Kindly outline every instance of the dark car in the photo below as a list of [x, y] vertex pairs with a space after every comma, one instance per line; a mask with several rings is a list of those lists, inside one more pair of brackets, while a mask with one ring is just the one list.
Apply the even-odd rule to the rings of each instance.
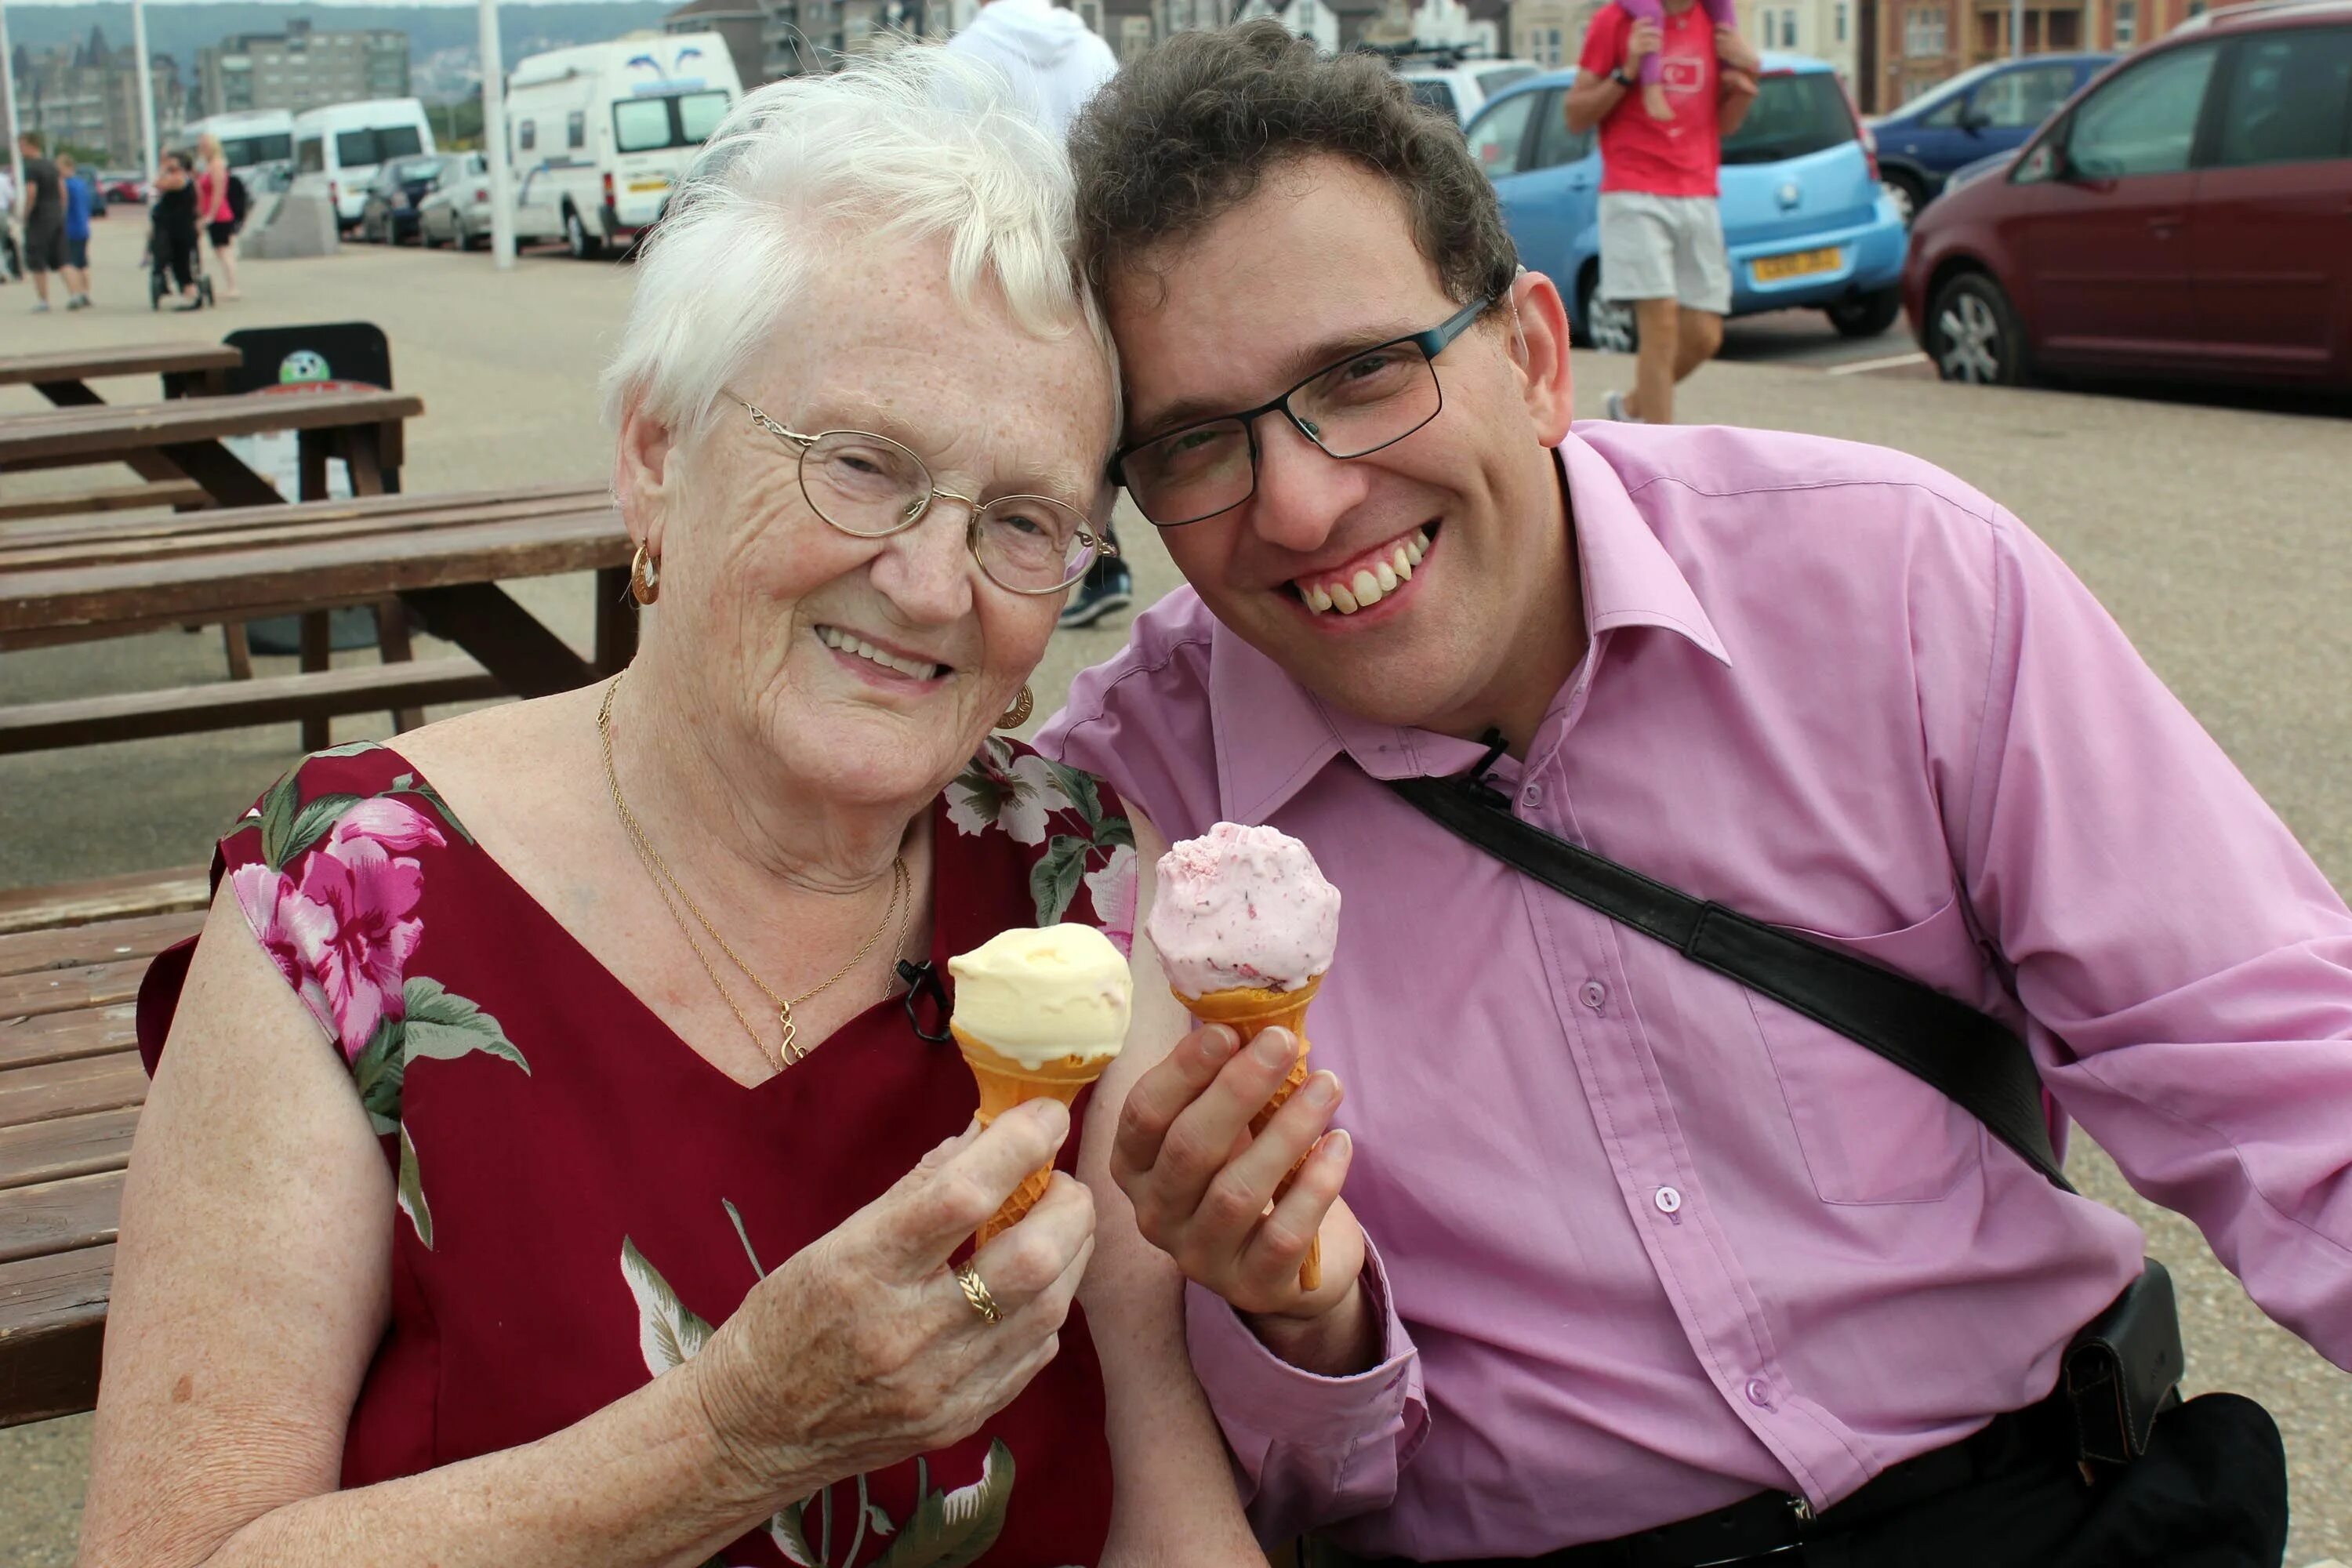
[[2253, 3], [2153, 44], [2094, 85], [2002, 170], [1973, 179], [1919, 214], [1903, 274], [1906, 305], [1920, 343], [1946, 380], [2022, 384], [2040, 372], [2258, 383], [2352, 391], [2352, 0]]
[[1939, 194], [1948, 175], [1961, 166], [2017, 149], [2063, 105], [2117, 57], [2108, 54], [2040, 55], [1990, 63], [1958, 74], [1872, 122], [1883, 179], [1907, 221]]
[[428, 154], [386, 161], [369, 185], [359, 221], [360, 237], [370, 241], [396, 244], [418, 238], [418, 205], [460, 167], [462, 160], [449, 155]]

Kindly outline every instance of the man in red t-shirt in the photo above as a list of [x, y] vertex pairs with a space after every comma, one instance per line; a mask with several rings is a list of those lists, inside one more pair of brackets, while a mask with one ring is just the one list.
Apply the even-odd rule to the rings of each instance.
[[[1609, 395], [1610, 417], [1671, 424], [1675, 386], [1717, 350], [1730, 298], [1730, 276], [1717, 198], [1721, 138], [1738, 127], [1757, 94], [1758, 55], [1731, 28], [1716, 26], [1697, 0], [1664, 0], [1663, 24], [1636, 19], [1621, 4], [1603, 4], [1594, 16], [1583, 44], [1578, 78], [1563, 106], [1568, 127], [1578, 133], [1598, 124], [1604, 169], [1600, 200], [1601, 297], [1633, 305], [1639, 335], [1636, 384], [1633, 395]], [[1662, 58], [1661, 82], [1673, 114], [1662, 120], [1644, 110], [1639, 89], [1643, 59], [1654, 53]]]

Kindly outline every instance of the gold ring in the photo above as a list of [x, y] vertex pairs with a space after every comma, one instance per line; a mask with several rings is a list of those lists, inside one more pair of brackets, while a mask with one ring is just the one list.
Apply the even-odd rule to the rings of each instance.
[[955, 1278], [966, 1300], [986, 1323], [993, 1325], [1003, 1321], [1003, 1313], [971, 1263], [968, 1262], [954, 1269]]

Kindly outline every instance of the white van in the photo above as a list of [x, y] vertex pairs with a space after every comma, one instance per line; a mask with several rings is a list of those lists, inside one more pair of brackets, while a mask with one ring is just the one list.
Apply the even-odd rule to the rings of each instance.
[[293, 116], [285, 110], [229, 111], [188, 122], [175, 136], [174, 144], [194, 148], [201, 135], [209, 132], [218, 141], [231, 171], [251, 183], [252, 173], [262, 165], [290, 162], [293, 157]]
[[383, 161], [438, 151], [422, 103], [414, 97], [341, 103], [307, 110], [293, 118], [295, 175], [292, 193], [325, 196], [334, 205], [340, 226], [347, 232], [357, 226], [365, 205], [368, 186]]
[[510, 161], [516, 184], [515, 232], [520, 242], [562, 237], [577, 258], [593, 258], [607, 246], [625, 246], [656, 220], [703, 144], [742, 91], [727, 44], [719, 34], [646, 35], [551, 51], [523, 59], [509, 73], [505, 101]]

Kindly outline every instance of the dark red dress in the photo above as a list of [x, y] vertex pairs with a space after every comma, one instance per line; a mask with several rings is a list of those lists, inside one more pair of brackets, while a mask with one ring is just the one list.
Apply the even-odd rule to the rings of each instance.
[[[474, 843], [431, 787], [394, 749], [372, 743], [319, 752], [278, 783], [221, 843], [215, 876], [226, 875], [256, 932], [348, 1062], [397, 1178], [390, 1323], [352, 1413], [341, 1479], [352, 1488], [532, 1441], [589, 1415], [694, 1353], [760, 1277], [847, 1218], [971, 1119], [977, 1091], [945, 1030], [946, 995], [927, 984], [866, 1010], [803, 1061], [753, 1088], [741, 1087], [694, 1053]], [[1094, 1562], [1106, 1535], [1111, 1491], [1098, 1363], [1082, 1319], [1074, 1311], [1059, 1356], [1015, 1401], [964, 1443], [805, 1499], [713, 1560], [721, 1564], [1049, 1565]], [[1131, 833], [1117, 802], [1090, 778], [994, 738], [935, 807], [932, 972], [944, 985], [947, 959], [1010, 927], [1087, 920], [1128, 945], [1136, 892]], [[139, 1036], [152, 1068], [177, 1001], [188, 955], [159, 958], [140, 1001]]]

